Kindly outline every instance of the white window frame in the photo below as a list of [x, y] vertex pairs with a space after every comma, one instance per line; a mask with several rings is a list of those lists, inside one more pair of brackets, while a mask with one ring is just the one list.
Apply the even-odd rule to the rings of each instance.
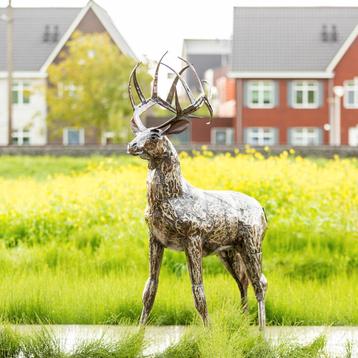
[[68, 143], [68, 133], [70, 130], [74, 130], [79, 131], [79, 144], [77, 145], [84, 145], [85, 143], [85, 133], [84, 128], [68, 127], [67, 127], [63, 129], [63, 145], [74, 145]]
[[107, 131], [103, 133], [102, 138], [102, 145], [109, 145], [111, 144], [107, 144], [107, 139], [114, 139], [115, 137], [115, 132], [111, 131]]
[[[12, 139], [16, 138], [18, 139], [17, 143], [13, 143], [11, 144], [21, 146], [24, 145], [31, 145], [31, 132], [29, 129], [25, 129], [23, 128], [21, 129], [14, 129], [12, 132]], [[29, 142], [28, 143], [24, 143], [24, 138], [28, 138], [29, 140]]]
[[[11, 94], [13, 97], [13, 92], [17, 91], [18, 95], [18, 101], [13, 103], [14, 106], [23, 105], [29, 105], [31, 102], [31, 98], [32, 86], [30, 81], [20, 80], [15, 80], [12, 85], [12, 90]], [[25, 103], [24, 100], [24, 93], [25, 89], [29, 91], [29, 102]]]
[[[358, 77], [356, 77], [352, 80], [348, 80], [344, 81], [344, 107], [348, 109], [357, 109], [358, 107]], [[354, 94], [354, 103], [352, 104], [351, 105], [348, 101], [348, 92], [350, 92], [351, 90]]]
[[356, 127], [350, 127], [348, 130], [348, 144], [351, 146], [358, 146], [358, 125], [354, 126]]
[[61, 82], [59, 84], [58, 82], [57, 91], [58, 97], [63, 98], [65, 95], [66, 94], [70, 97], [75, 97], [77, 93], [78, 89], [78, 86], [74, 85], [73, 83], [65, 85]]
[[[275, 106], [275, 82], [271, 80], [252, 80], [248, 81], [248, 107], [251, 108], [274, 108]], [[264, 103], [264, 92], [268, 90], [270, 90], [270, 103]], [[253, 103], [253, 91], [258, 91], [258, 102], [260, 103]]]
[[[290, 143], [288, 144], [295, 146], [310, 146], [321, 145], [320, 140], [320, 128], [318, 127], [292, 127], [288, 130], [290, 130]], [[301, 142], [297, 141], [295, 143], [294, 138], [294, 131], [299, 129], [299, 130], [302, 130], [302, 138]], [[316, 137], [317, 139], [317, 143], [309, 143], [309, 138], [313, 136], [308, 135], [310, 130], [313, 130], [311, 129], [315, 130]]]
[[[276, 130], [278, 130], [274, 127], [247, 127], [246, 130], [246, 144], [248, 144], [256, 146], [268, 146], [277, 144], [276, 135]], [[270, 137], [271, 137], [269, 141], [266, 141], [265, 137], [267, 137], [267, 130], [271, 131], [270, 132]], [[257, 143], [254, 143], [253, 138], [255, 137], [259, 138], [258, 139]]]
[[[319, 81], [315, 80], [299, 80], [295, 81], [292, 81], [292, 107], [297, 109], [318, 108], [319, 106]], [[308, 100], [308, 92], [312, 90], [313, 88], [315, 92], [315, 99], [314, 103], [309, 103]], [[302, 101], [302, 103], [298, 103], [297, 104], [296, 99], [297, 101], [296, 92], [300, 90], [303, 92]]]
[[233, 140], [234, 132], [233, 128], [227, 127], [215, 127], [211, 129], [211, 143], [215, 145], [223, 145], [221, 144], [217, 144], [216, 141], [216, 136], [217, 132], [225, 132], [226, 139], [225, 140], [225, 145], [233, 145]]

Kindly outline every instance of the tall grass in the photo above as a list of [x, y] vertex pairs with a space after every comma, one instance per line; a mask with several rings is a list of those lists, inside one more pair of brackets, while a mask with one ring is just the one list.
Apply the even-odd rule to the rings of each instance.
[[[4, 277], [0, 286], [0, 311], [3, 319], [15, 323], [38, 323], [45, 322], [65, 324], [76, 323], [82, 324], [99, 323], [114, 324], [125, 322], [137, 323], [141, 308], [141, 294], [146, 277], [144, 273], [138, 274], [110, 274], [104, 275], [92, 272], [87, 275], [78, 275], [67, 272], [57, 274], [49, 271], [38, 274], [34, 273]], [[268, 276], [271, 285], [267, 300], [267, 317], [270, 324], [289, 325], [319, 325], [323, 324], [348, 325], [358, 323], [357, 300], [357, 277], [335, 277], [324, 283], [313, 281], [306, 282], [294, 281], [281, 275], [273, 274]], [[196, 315], [191, 294], [190, 283], [187, 277], [178, 278], [170, 274], [163, 273], [160, 281], [158, 294], [151, 318], [151, 324], [188, 324]], [[215, 313], [224, 301], [227, 307], [236, 307], [239, 301], [239, 292], [232, 279], [222, 274], [206, 276], [204, 281], [210, 314]], [[256, 304], [253, 294], [250, 290], [250, 305], [252, 315], [256, 313]], [[240, 315], [239, 308], [234, 314]]]
[[[306, 346], [282, 340], [274, 344], [266, 339], [255, 329], [249, 326], [249, 322], [240, 315], [232, 315], [231, 309], [219, 310], [213, 317], [210, 327], [205, 328], [194, 325], [190, 327], [182, 337], [179, 342], [170, 346], [163, 352], [150, 355], [154, 358], [173, 358], [177, 357], [196, 358], [209, 358], [213, 357], [232, 358], [287, 358], [291, 357], [308, 358], [322, 357], [325, 353], [325, 339], [322, 335]], [[23, 334], [11, 328], [5, 326], [0, 329], [0, 356], [4, 358], [16, 358], [20, 357], [27, 358], [100, 358], [136, 358], [143, 357], [144, 348], [152, 343], [148, 339], [144, 340], [144, 328], [139, 330], [135, 333], [122, 337], [118, 340], [102, 338], [97, 340], [80, 342], [69, 352], [63, 352], [61, 342], [52, 332], [45, 328], [33, 333]]]
[[[140, 299], [148, 268], [148, 235], [144, 220], [146, 167], [144, 162], [134, 158], [123, 157], [103, 158], [45, 158], [0, 157], [0, 313], [11, 322], [36, 322], [47, 320], [56, 323], [117, 323], [124, 319], [136, 323], [141, 307]], [[269, 219], [269, 229], [264, 242], [264, 270], [269, 280], [267, 299], [268, 321], [275, 324], [358, 324], [358, 314], [353, 308], [357, 306], [358, 288], [358, 165], [355, 159], [312, 160], [300, 158], [288, 153], [266, 159], [249, 149], [247, 154], [214, 156], [206, 151], [193, 157], [182, 154], [183, 175], [194, 185], [204, 188], [242, 191], [257, 198], [265, 208]], [[165, 250], [159, 290], [152, 318], [155, 324], [189, 323], [195, 315], [184, 254]], [[215, 312], [223, 300], [230, 306], [239, 301], [238, 289], [215, 256], [204, 259], [204, 277], [210, 312]], [[251, 293], [251, 309], [254, 314], [256, 307]]]
[[127, 336], [118, 341], [114, 341], [106, 342], [103, 338], [91, 341], [85, 341], [77, 345], [71, 353], [62, 351], [61, 343], [50, 330], [44, 327], [40, 331], [29, 334], [22, 334], [6, 326], [0, 330], [0, 357], [3, 358], [95, 358], [128, 358], [141, 357], [143, 348], [143, 331]]

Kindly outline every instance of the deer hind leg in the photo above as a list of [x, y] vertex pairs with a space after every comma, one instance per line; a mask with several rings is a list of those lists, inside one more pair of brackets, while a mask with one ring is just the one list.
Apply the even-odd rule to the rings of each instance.
[[256, 237], [256, 235], [248, 235], [240, 241], [239, 251], [246, 268], [246, 272], [251, 283], [254, 289], [255, 295], [258, 302], [258, 310], [259, 326], [260, 330], [264, 329], [266, 322], [265, 305], [264, 300], [267, 287], [267, 281], [265, 277], [262, 273], [262, 265], [261, 238]]
[[240, 291], [241, 297], [241, 306], [244, 313], [248, 313], [248, 301], [247, 296], [248, 282], [249, 284], [248, 278], [246, 274], [245, 268], [241, 258], [239, 252], [232, 250], [226, 250], [218, 253], [219, 258], [220, 258], [227, 270], [232, 276], [235, 280], [237, 284]]
[[143, 308], [140, 319], [140, 324], [144, 325], [147, 321], [151, 310], [153, 306], [158, 286], [159, 275], [164, 249], [163, 245], [159, 242], [151, 235], [149, 245], [149, 255], [150, 263], [149, 261], [150, 270], [150, 274], [145, 286], [143, 293], [142, 299], [143, 303]]
[[204, 290], [202, 275], [202, 242], [200, 237], [193, 237], [188, 239], [185, 249], [190, 277], [192, 286], [192, 290], [194, 298], [195, 306], [203, 321], [204, 325], [208, 325], [208, 316], [206, 300]]

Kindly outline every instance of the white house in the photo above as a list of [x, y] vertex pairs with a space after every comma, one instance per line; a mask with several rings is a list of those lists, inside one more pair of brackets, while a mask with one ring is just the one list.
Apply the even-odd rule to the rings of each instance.
[[[135, 55], [114, 25], [106, 11], [91, 0], [84, 8], [13, 8], [13, 80], [12, 99], [13, 103], [12, 142], [18, 145], [45, 145], [48, 141], [46, 121], [47, 111], [46, 95], [47, 81], [47, 69], [51, 63], [58, 60], [58, 55], [64, 47], [74, 31], [78, 30], [84, 33], [96, 33], [107, 32], [113, 41], [123, 53], [135, 59]], [[0, 145], [8, 145], [8, 104], [7, 75], [6, 22], [0, 20]], [[86, 128], [62, 128], [63, 135], [61, 139], [63, 144], [85, 144], [87, 139]], [[6, 9], [2, 8], [0, 12], [0, 17], [5, 18]]]

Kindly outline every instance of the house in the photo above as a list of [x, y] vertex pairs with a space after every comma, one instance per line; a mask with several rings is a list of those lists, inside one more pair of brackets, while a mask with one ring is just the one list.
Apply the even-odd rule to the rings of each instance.
[[193, 127], [191, 138], [195, 142], [218, 144], [248, 144], [256, 146], [289, 145], [358, 145], [358, 7], [235, 7], [230, 65], [214, 69], [213, 75], [219, 103], [216, 110], [218, 116], [211, 126], [210, 131], [202, 125]]
[[254, 145], [274, 145], [278, 144], [299, 145], [358, 145], [358, 7], [235, 7], [234, 14], [233, 43], [231, 69], [228, 76], [236, 81], [236, 111], [234, 121], [234, 135], [236, 143], [246, 143]]
[[[19, 145], [43, 145], [48, 144], [48, 130], [46, 124], [47, 109], [46, 96], [46, 89], [48, 85], [47, 71], [51, 63], [59, 61], [59, 55], [72, 35], [76, 30], [86, 33], [98, 33], [107, 32], [113, 41], [123, 53], [134, 58], [134, 53], [114, 25], [105, 10], [91, 0], [84, 8], [13, 8], [13, 83], [12, 98], [13, 104], [12, 143]], [[0, 21], [0, 145], [8, 145], [7, 77], [6, 48], [6, 25], [5, 21]], [[64, 128], [60, 128], [62, 135], [49, 144], [93, 144], [97, 141], [92, 129], [82, 128]], [[2, 8], [0, 12], [0, 17], [6, 14], [6, 9]]]
[[[205, 143], [232, 144], [231, 138], [233, 138], [233, 124], [235, 101], [235, 81], [228, 79], [226, 75], [229, 68], [232, 44], [230, 39], [184, 39], [183, 43], [182, 56], [192, 63], [196, 70], [200, 79], [205, 79], [215, 92], [211, 100], [212, 106], [219, 109], [210, 125], [207, 125], [207, 119], [201, 120], [196, 120], [192, 122], [186, 136], [182, 136], [180, 142], [183, 143], [189, 142], [194, 143]], [[191, 71], [187, 71], [183, 74], [185, 79], [192, 90], [198, 90], [198, 84]], [[221, 137], [222, 140], [225, 136], [225, 141], [220, 141]], [[219, 102], [220, 106], [215, 105]]]
[[[231, 40], [225, 39], [183, 39], [182, 57], [187, 59], [191, 63], [193, 64], [200, 78], [205, 78], [208, 70], [212, 73], [215, 69], [224, 67], [229, 65], [231, 50]], [[198, 85], [190, 72], [185, 73], [187, 84], [192, 88]]]

